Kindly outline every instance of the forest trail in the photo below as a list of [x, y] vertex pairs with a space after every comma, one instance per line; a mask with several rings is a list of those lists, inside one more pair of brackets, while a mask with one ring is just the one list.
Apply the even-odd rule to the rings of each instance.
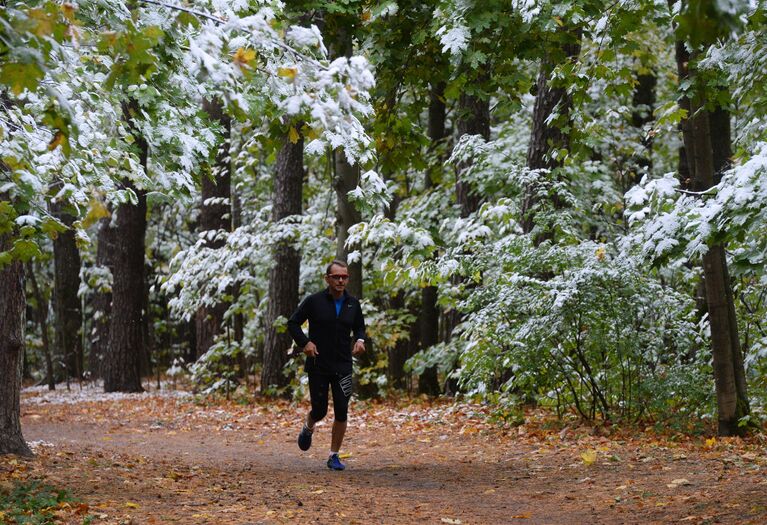
[[[767, 457], [763, 440], [704, 440], [641, 433], [635, 438], [594, 436], [587, 427], [545, 430], [545, 423], [532, 419], [522, 427], [504, 428], [487, 420], [484, 406], [443, 402], [353, 403], [345, 447], [347, 471], [331, 472], [323, 465], [329, 445], [329, 424], [319, 426], [310, 452], [299, 452], [295, 439], [306, 404], [281, 401], [243, 405], [225, 401], [201, 404], [192, 398], [174, 395], [84, 395], [74, 392], [26, 392], [22, 398], [23, 431], [38, 455], [29, 461], [0, 458], [0, 477], [41, 478], [55, 486], [65, 488], [87, 504], [94, 523], [125, 524], [419, 523], [486, 524], [513, 523], [567, 524], [582, 523], [764, 523], [767, 519]], [[73, 510], [63, 523], [82, 523], [82, 517]]]

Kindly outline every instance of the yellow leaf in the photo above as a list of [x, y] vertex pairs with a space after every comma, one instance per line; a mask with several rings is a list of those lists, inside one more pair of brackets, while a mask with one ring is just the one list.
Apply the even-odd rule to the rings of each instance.
[[707, 448], [711, 448], [716, 445], [717, 441], [715, 437], [711, 437], [713, 438], [707, 439], [706, 438], [705, 445]]
[[249, 49], [245, 49], [241, 47], [236, 50], [233, 56], [233, 61], [240, 67], [250, 67], [252, 62], [255, 60], [256, 56], [255, 50]]
[[49, 142], [48, 149], [51, 151], [55, 150], [59, 146], [63, 144], [67, 137], [61, 131], [57, 131], [50, 143]]
[[596, 257], [600, 262], [604, 260], [605, 254], [606, 252], [604, 247], [599, 247], [596, 251]]
[[288, 136], [289, 139], [292, 144], [296, 144], [299, 140], [300, 136], [298, 132], [295, 127], [291, 126], [289, 131]]
[[596, 462], [597, 456], [597, 452], [594, 450], [590, 450], [581, 453], [580, 456], [585, 465], [589, 466]]
[[292, 80], [295, 78], [297, 72], [296, 68], [292, 67], [282, 67], [278, 68], [278, 75]]
[[107, 207], [99, 199], [92, 198], [89, 203], [89, 208], [85, 218], [82, 220], [82, 225], [86, 228], [94, 224], [101, 219], [104, 218], [110, 217], [111, 215]]
[[342, 459], [344, 459], [352, 457], [352, 453], [350, 452], [345, 452], [347, 453], [343, 453], [339, 454], [339, 458]]
[[131, 502], [126, 502], [125, 505], [126, 508], [138, 509], [140, 506], [139, 504]]

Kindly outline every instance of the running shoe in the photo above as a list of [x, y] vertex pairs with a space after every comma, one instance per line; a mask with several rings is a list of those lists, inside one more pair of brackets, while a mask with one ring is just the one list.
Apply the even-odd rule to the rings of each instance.
[[304, 451], [308, 450], [311, 446], [312, 442], [312, 437], [313, 431], [309, 429], [305, 424], [298, 436], [298, 445], [301, 450]]
[[345, 469], [345, 465], [340, 461], [338, 454], [334, 453], [329, 458], [327, 462], [327, 466], [329, 469], [336, 470], [340, 471]]

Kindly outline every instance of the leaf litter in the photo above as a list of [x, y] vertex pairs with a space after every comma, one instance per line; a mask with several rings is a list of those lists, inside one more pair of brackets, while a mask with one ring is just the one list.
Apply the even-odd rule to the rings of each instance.
[[[546, 412], [530, 411], [523, 426], [505, 426], [492, 422], [490, 406], [420, 398], [353, 403], [343, 454], [348, 467], [343, 473], [328, 471], [323, 464], [329, 445], [330, 424], [319, 425], [312, 450], [300, 453], [294, 439], [308, 404], [258, 399], [248, 403], [196, 398], [184, 392], [156, 391], [140, 395], [102, 395], [95, 387], [86, 394], [26, 390], [22, 397], [23, 430], [37, 456], [30, 460], [0, 456], [0, 488], [32, 478], [68, 490], [89, 509], [95, 523], [122, 525], [144, 523], [236, 524], [313, 522], [392, 523], [434, 522], [472, 524], [522, 520], [528, 523], [624, 522], [717, 521], [731, 523], [764, 523], [767, 519], [766, 458], [764, 437], [741, 439], [657, 434], [651, 430], [611, 430], [605, 435], [570, 421], [564, 431]], [[82, 523], [82, 517], [74, 508], [57, 510], [60, 523]]]

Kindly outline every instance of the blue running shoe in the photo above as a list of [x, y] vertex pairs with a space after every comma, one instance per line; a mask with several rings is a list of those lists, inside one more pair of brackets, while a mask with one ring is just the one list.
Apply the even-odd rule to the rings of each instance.
[[305, 424], [298, 436], [298, 445], [301, 450], [304, 451], [308, 450], [311, 446], [312, 442], [312, 437], [313, 431], [309, 429]]
[[333, 453], [329, 458], [327, 462], [327, 466], [329, 469], [336, 470], [340, 471], [345, 469], [345, 465], [341, 462], [337, 453]]

